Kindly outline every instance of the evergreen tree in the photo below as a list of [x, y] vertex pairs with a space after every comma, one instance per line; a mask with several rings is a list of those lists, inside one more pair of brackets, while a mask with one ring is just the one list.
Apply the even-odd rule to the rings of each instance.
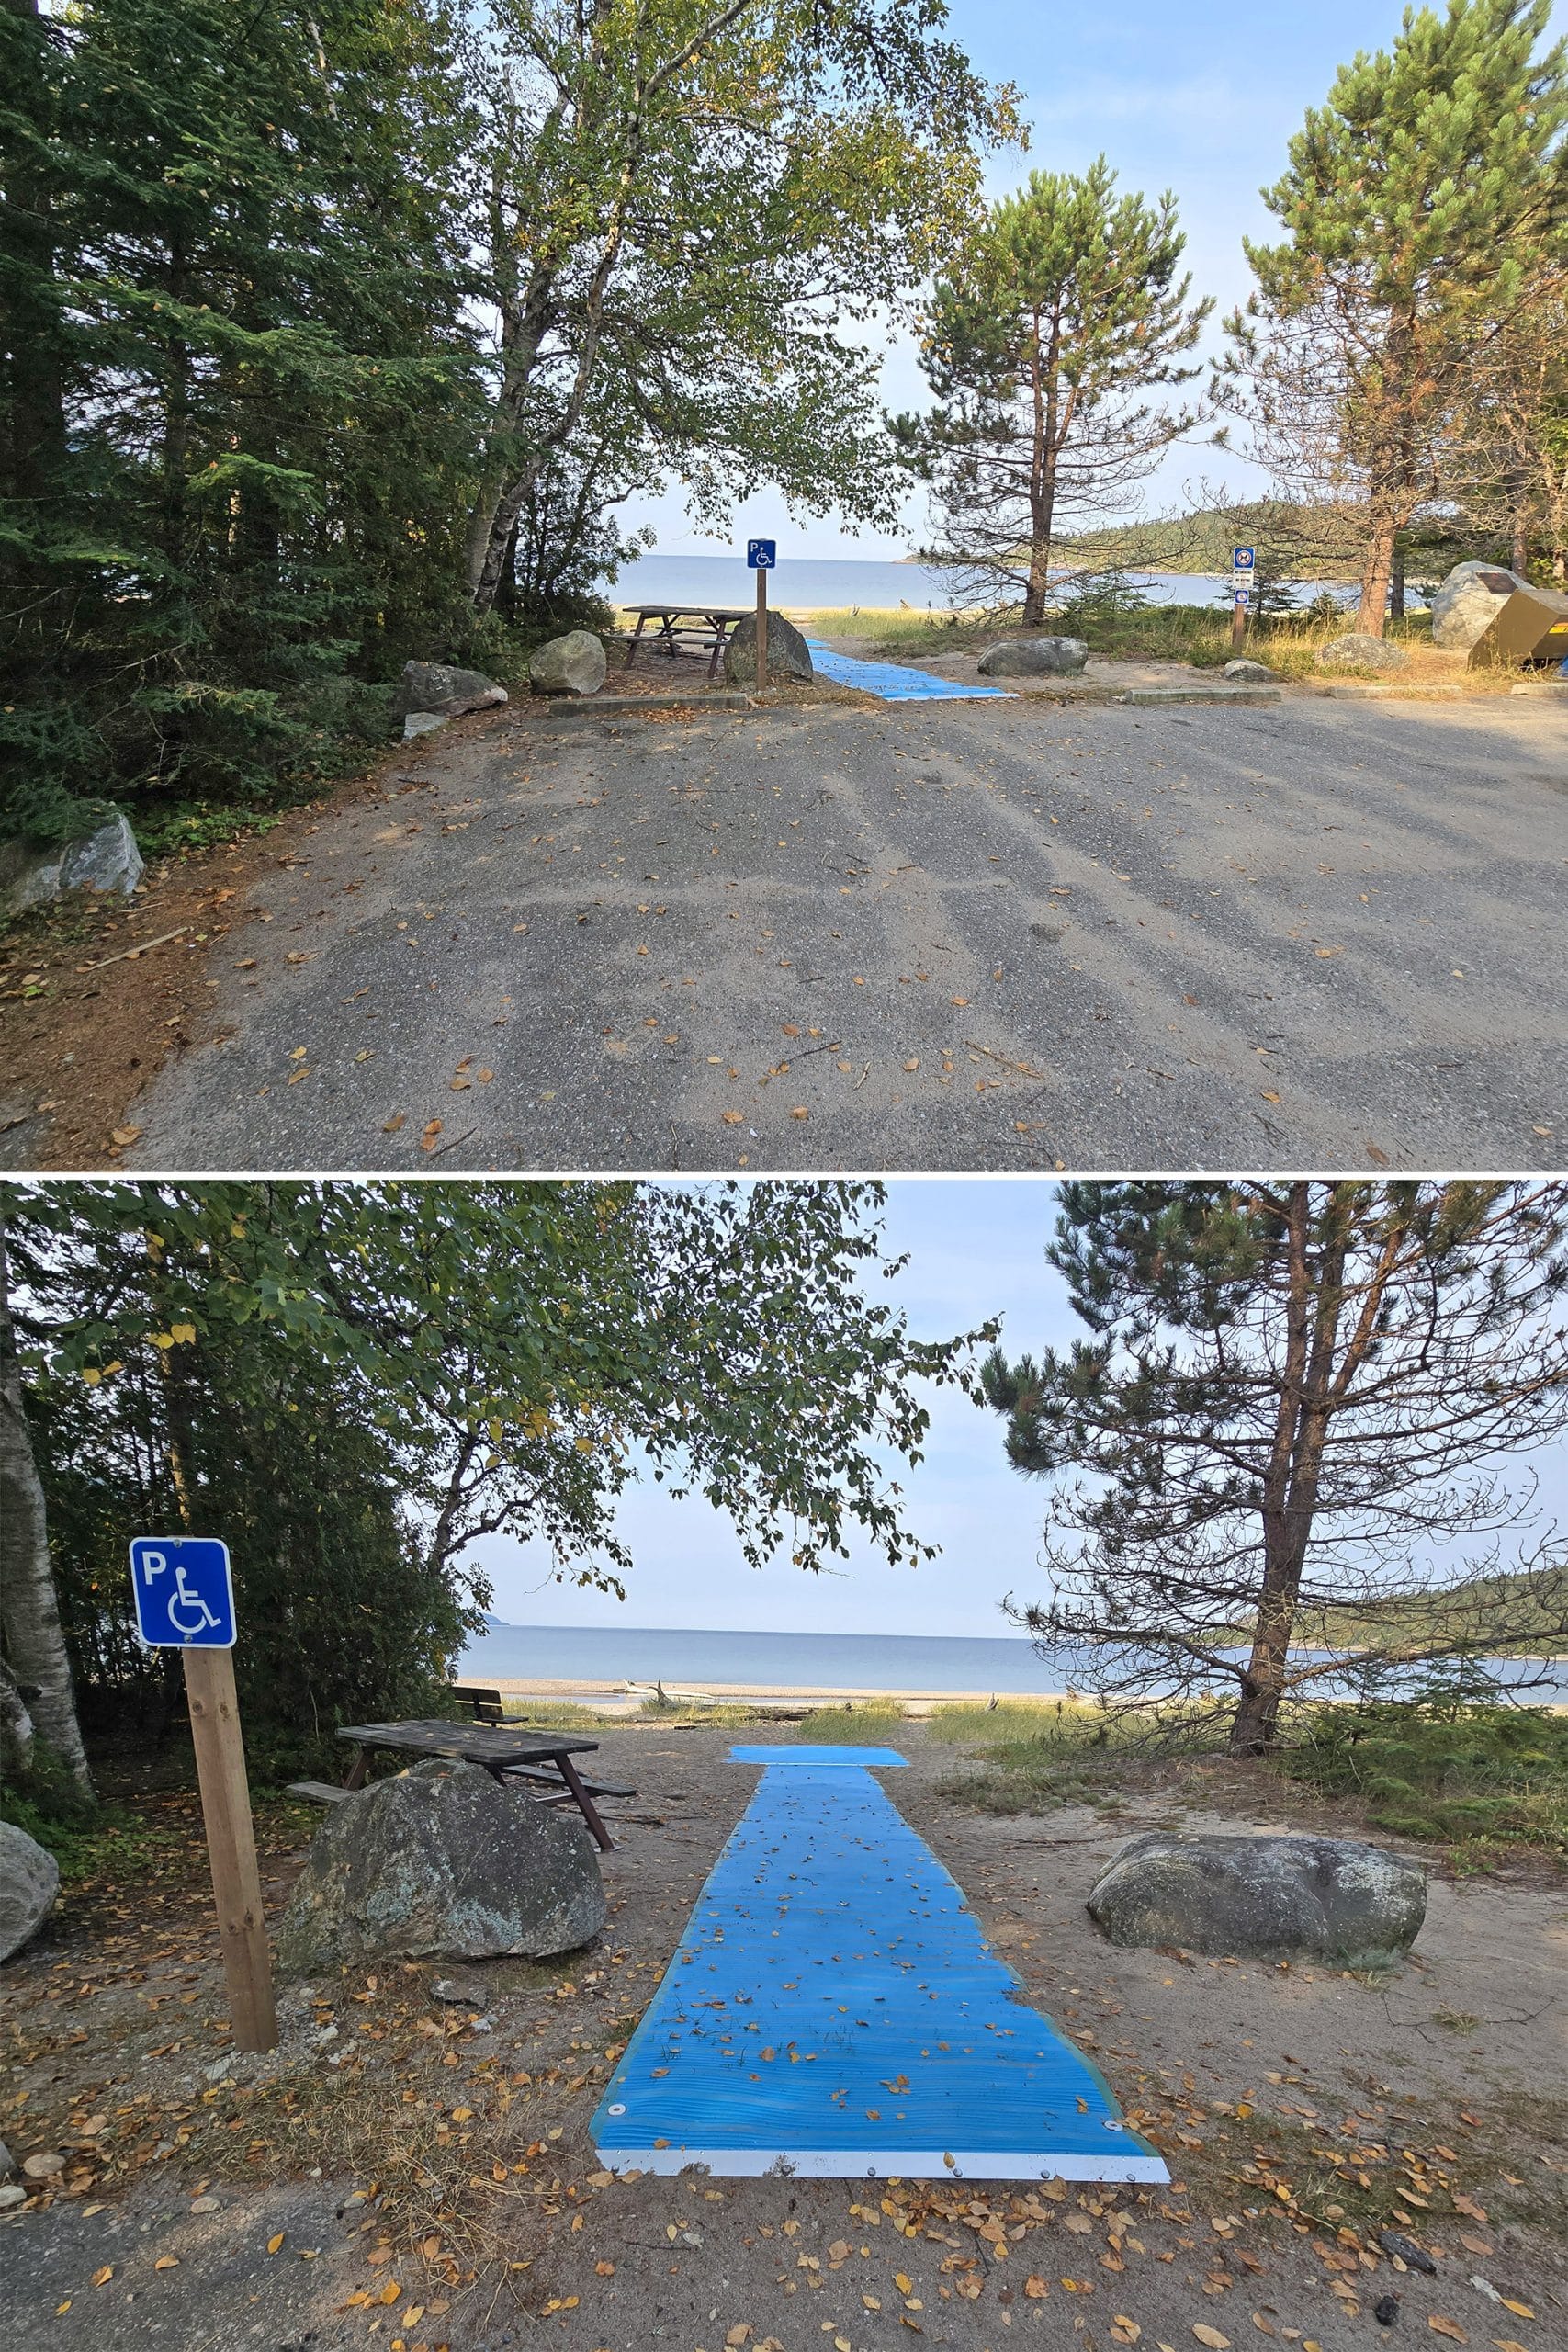
[[2, 529], [11, 827], [62, 838], [95, 822], [106, 794], [257, 796], [319, 770], [355, 693], [451, 608], [456, 522], [470, 449], [469, 359], [455, 187], [465, 109], [440, 1], [311, 0], [241, 15], [214, 0], [89, 0], [58, 20], [13, 7], [1, 21], [10, 74], [1, 127], [11, 153], [4, 224], [9, 468]]
[[939, 402], [929, 417], [897, 419], [895, 431], [911, 461], [934, 486], [940, 540], [929, 553], [991, 591], [1014, 592], [1023, 571], [1022, 626], [1038, 628], [1049, 601], [1052, 547], [1064, 529], [1125, 514], [1139, 484], [1196, 419], [1189, 409], [1148, 402], [1152, 389], [1184, 382], [1196, 371], [1180, 364], [1195, 345], [1213, 303], [1188, 304], [1190, 277], [1178, 275], [1185, 243], [1168, 191], [1151, 208], [1140, 195], [1116, 196], [1114, 174], [1100, 156], [1084, 176], [1033, 172], [1021, 193], [997, 201], [969, 232], [938, 280], [922, 336], [922, 365]]
[[1527, 1473], [1506, 1480], [1493, 1467], [1568, 1428], [1568, 1187], [1561, 1183], [1293, 1182], [1275, 1186], [1260, 1180], [1235, 1183], [1080, 1182], [1066, 1184], [1050, 1259], [1090, 1338], [1010, 1363], [997, 1351], [982, 1371], [987, 1399], [1008, 1419], [1008, 1459], [1023, 1474], [1055, 1480], [1043, 1555], [1055, 1590], [1022, 1619], [1043, 1642], [1089, 1650], [1100, 1687], [1132, 1697], [1220, 1688], [1235, 1753], [1272, 1746], [1283, 1704], [1360, 1668], [1488, 1655], [1568, 1632], [1568, 1561], [1558, 1541], [1527, 1555], [1517, 1576], [1495, 1578], [1495, 1555], [1456, 1563], [1453, 1547], [1526, 1520], [1534, 1492]]
[[1264, 198], [1287, 233], [1281, 243], [1247, 245], [1258, 290], [1228, 323], [1235, 344], [1222, 378], [1222, 397], [1255, 427], [1257, 451], [1297, 494], [1359, 495], [1366, 515], [1359, 629], [1382, 634], [1398, 533], [1446, 487], [1450, 439], [1472, 373], [1494, 339], [1562, 282], [1568, 208], [1568, 42], [1537, 52], [1551, 18], [1551, 0], [1448, 0], [1447, 11], [1408, 7], [1392, 51], [1357, 54], [1291, 143], [1289, 170]]

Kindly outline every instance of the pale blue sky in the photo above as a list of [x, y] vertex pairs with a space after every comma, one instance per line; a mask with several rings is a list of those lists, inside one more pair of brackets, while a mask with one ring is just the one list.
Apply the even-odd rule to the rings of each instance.
[[[626, 1601], [551, 1583], [545, 1547], [494, 1542], [479, 1549], [495, 1583], [495, 1613], [511, 1623], [994, 1636], [1013, 1633], [998, 1606], [1009, 1589], [1027, 1598], [1043, 1589], [1036, 1559], [1049, 1489], [1011, 1471], [1002, 1453], [1003, 1422], [948, 1390], [930, 1392], [932, 1423], [925, 1461], [904, 1479], [908, 1521], [920, 1537], [942, 1546], [940, 1559], [918, 1569], [890, 1567], [859, 1545], [839, 1574], [812, 1577], [781, 1560], [755, 1572], [744, 1565], [728, 1522], [698, 1498], [679, 1505], [651, 1482], [628, 1490], [618, 1521], [635, 1562]], [[1013, 1355], [1082, 1335], [1061, 1281], [1043, 1258], [1056, 1216], [1055, 1186], [1042, 1178], [898, 1178], [888, 1181], [885, 1227], [888, 1257], [908, 1253], [910, 1264], [893, 1285], [877, 1283], [873, 1295], [902, 1305], [917, 1337], [945, 1338], [1001, 1315], [1004, 1344]], [[1535, 1457], [1544, 1521], [1568, 1521], [1568, 1446], [1559, 1443]]]
[[[1177, 194], [1196, 293], [1216, 297], [1216, 319], [1246, 298], [1250, 283], [1241, 239], [1268, 237], [1274, 224], [1258, 192], [1283, 172], [1288, 139], [1326, 93], [1337, 67], [1359, 50], [1390, 46], [1403, 17], [1403, 0], [1265, 0], [1237, 10], [1196, 0], [949, 0], [949, 28], [987, 79], [1018, 85], [1032, 146], [994, 157], [987, 178], [992, 197], [1016, 187], [1032, 168], [1081, 171], [1103, 150], [1125, 188]], [[628, 522], [656, 524], [660, 552], [741, 554], [749, 534], [776, 536], [780, 557], [899, 556], [920, 539], [922, 500], [911, 497], [902, 532], [889, 536], [847, 530], [837, 518], [792, 520], [780, 499], [762, 493], [738, 509], [730, 539], [708, 540], [692, 528], [676, 492], [623, 510]], [[1146, 498], [1153, 510], [1180, 505], [1185, 482], [1224, 479], [1238, 494], [1258, 487], [1260, 478], [1243, 464], [1201, 445], [1174, 450]], [[884, 401], [892, 409], [922, 406], [927, 391], [908, 342], [894, 350], [884, 369]]]
[[[996, 1606], [1009, 1584], [1032, 1590], [1044, 1492], [1009, 1469], [1001, 1454], [1002, 1421], [947, 1391], [931, 1392], [933, 1423], [926, 1460], [907, 1482], [910, 1524], [943, 1549], [941, 1561], [918, 1570], [893, 1569], [860, 1549], [843, 1575], [810, 1577], [783, 1561], [755, 1573], [741, 1561], [728, 1522], [698, 1499], [679, 1506], [649, 1483], [633, 1490], [623, 1504], [619, 1524], [637, 1563], [626, 1602], [542, 1582], [549, 1571], [543, 1547], [490, 1546], [484, 1553], [496, 1586], [495, 1613], [512, 1623], [993, 1635], [1010, 1631]], [[1065, 1338], [1072, 1325], [1064, 1287], [1042, 1255], [1055, 1215], [1055, 1187], [1039, 1180], [905, 1179], [890, 1182], [886, 1224], [889, 1256], [908, 1251], [911, 1265], [894, 1285], [877, 1284], [874, 1295], [897, 1299], [919, 1337], [948, 1337], [1003, 1312], [1007, 1343], [1017, 1351]]]

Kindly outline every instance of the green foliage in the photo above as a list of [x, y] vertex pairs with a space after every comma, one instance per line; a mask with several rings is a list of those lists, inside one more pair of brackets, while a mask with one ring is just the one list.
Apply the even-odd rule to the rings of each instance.
[[1220, 397], [1255, 427], [1256, 451], [1295, 491], [1363, 503], [1367, 524], [1359, 627], [1381, 632], [1397, 533], [1450, 486], [1475, 370], [1560, 280], [1568, 218], [1568, 42], [1537, 52], [1551, 26], [1551, 0], [1449, 0], [1447, 9], [1408, 8], [1392, 50], [1357, 53], [1290, 143], [1288, 170], [1264, 198], [1285, 232], [1279, 244], [1247, 243], [1258, 290], [1229, 323], [1234, 349], [1219, 378]]
[[[1551, 1613], [1568, 1638], [1568, 1570], [1551, 1535], [1499, 1579], [1493, 1560], [1456, 1560], [1466, 1540], [1529, 1521], [1534, 1490], [1509, 1461], [1561, 1432], [1568, 1408], [1561, 1302], [1568, 1281], [1568, 1187], [1475, 1182], [1377, 1185], [1340, 1180], [1224, 1183], [1073, 1182], [1061, 1187], [1061, 1215], [1048, 1253], [1089, 1335], [1035, 1358], [989, 1355], [981, 1375], [1015, 1469], [1053, 1483], [1042, 1561], [1053, 1580], [1050, 1599], [1014, 1612], [1043, 1644], [1089, 1652], [1090, 1685], [1143, 1700], [1222, 1689], [1238, 1753], [1269, 1745], [1283, 1705], [1346, 1672], [1334, 1627], [1349, 1611], [1371, 1628], [1356, 1668], [1404, 1675], [1505, 1652], [1518, 1643], [1521, 1610]], [[1413, 1609], [1423, 1614], [1423, 1639], [1407, 1638]]]
[[1370, 1824], [1399, 1836], [1457, 1846], [1529, 1844], [1568, 1857], [1568, 1716], [1537, 1709], [1516, 1710], [1495, 1705], [1450, 1708], [1379, 1704], [1362, 1709], [1337, 1707], [1313, 1710], [1303, 1737], [1277, 1756], [1277, 1770], [1327, 1795], [1360, 1799]]
[[1011, 94], [989, 92], [943, 30], [944, 8], [934, 0], [762, 0], [716, 10], [705, 0], [649, 0], [635, 9], [584, 11], [569, 0], [493, 0], [469, 51], [470, 79], [480, 98], [486, 295], [501, 320], [493, 398], [467, 545], [468, 585], [482, 611], [503, 583], [514, 520], [554, 469], [593, 468], [600, 449], [609, 494], [675, 469], [695, 512], [712, 525], [764, 481], [806, 511], [890, 522], [899, 504], [897, 479], [874, 403], [876, 362], [855, 330], [882, 311], [898, 315], [954, 233], [978, 181], [976, 146], [1012, 134]]
[[968, 1341], [916, 1342], [897, 1311], [864, 1295], [882, 1261], [875, 1187], [823, 1182], [675, 1192], [621, 1183], [216, 1183], [27, 1187], [11, 1222], [17, 1286], [29, 1301], [20, 1329], [70, 1639], [85, 1687], [154, 1724], [174, 1715], [178, 1688], [131, 1640], [124, 1563], [127, 1536], [189, 1525], [231, 1542], [243, 1636], [236, 1658], [253, 1742], [267, 1732], [290, 1760], [347, 1717], [427, 1711], [442, 1668], [490, 1596], [471, 1546], [500, 1533], [548, 1544], [558, 1579], [616, 1589], [633, 1565], [615, 1516], [626, 1484], [643, 1475], [727, 1513], [741, 1556], [755, 1566], [781, 1554], [808, 1571], [846, 1552], [852, 1529], [896, 1562], [932, 1556], [909, 1527], [887, 1460], [919, 1461], [929, 1420], [919, 1383], [969, 1382]]
[[[932, 1739], [969, 1749], [974, 1767], [944, 1783], [942, 1793], [953, 1803], [1002, 1816], [1043, 1812], [1062, 1804], [1115, 1805], [1124, 1774], [1148, 1747], [1167, 1745], [1183, 1728], [1180, 1711], [1110, 1710], [1091, 1702], [1066, 1697], [1052, 1699], [997, 1699], [987, 1706], [966, 1702], [938, 1707], [929, 1721]], [[1213, 1739], [1213, 1726], [1193, 1725], [1186, 1743], [1190, 1747]]]
[[170, 1860], [185, 1860], [190, 1842], [185, 1826], [165, 1829], [128, 1807], [114, 1805], [68, 1809], [39, 1800], [0, 1782], [0, 1819], [19, 1827], [54, 1856], [65, 1886], [106, 1874], [152, 1873]]
[[869, 1700], [817, 1708], [791, 1728], [795, 1739], [809, 1744], [836, 1745], [894, 1745], [907, 1719], [905, 1710], [896, 1701]]
[[897, 419], [894, 431], [914, 470], [932, 483], [942, 541], [931, 558], [1002, 594], [1022, 588], [1024, 625], [1038, 625], [1049, 594], [1053, 544], [1066, 521], [1116, 510], [1193, 419], [1185, 409], [1150, 405], [1149, 391], [1186, 381], [1194, 371], [1183, 364], [1213, 305], [1188, 306], [1190, 278], [1178, 274], [1185, 243], [1168, 191], [1151, 208], [1140, 195], [1115, 195], [1115, 175], [1100, 156], [1083, 176], [1034, 172], [1019, 194], [998, 200], [972, 227], [937, 282], [922, 337], [922, 366], [937, 400], [930, 415]]
[[356, 695], [447, 629], [455, 592], [454, 518], [472, 447], [473, 351], [456, 210], [457, 138], [464, 109], [441, 1], [311, 0], [235, 17], [220, 0], [89, 0], [66, 15], [0, 15], [0, 129], [12, 142], [0, 266], [30, 340], [14, 339], [3, 387], [17, 458], [0, 491], [0, 556], [11, 768], [5, 823], [50, 839], [85, 830], [114, 797], [152, 810], [196, 797], [243, 807], [316, 780], [384, 727], [385, 703]]

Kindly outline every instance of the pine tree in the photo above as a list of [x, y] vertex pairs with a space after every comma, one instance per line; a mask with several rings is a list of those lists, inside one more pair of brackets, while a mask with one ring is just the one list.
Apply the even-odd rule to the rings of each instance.
[[[1219, 1690], [1235, 1753], [1272, 1746], [1286, 1701], [1344, 1681], [1348, 1657], [1363, 1670], [1493, 1655], [1568, 1632], [1568, 1555], [1550, 1537], [1500, 1579], [1493, 1537], [1530, 1519], [1534, 1487], [1526, 1470], [1500, 1467], [1568, 1428], [1568, 1185], [1495, 1182], [1251, 1182], [1231, 1183], [1080, 1182], [1065, 1185], [1051, 1261], [1090, 1337], [1013, 1363], [995, 1352], [982, 1373], [988, 1401], [1008, 1420], [1008, 1459], [1023, 1474], [1054, 1480], [1043, 1555], [1053, 1595], [1020, 1613], [1043, 1643], [1089, 1655], [1089, 1679], [1131, 1699]], [[1481, 1559], [1456, 1560], [1456, 1548], [1480, 1537]]]
[[1213, 303], [1188, 304], [1191, 278], [1178, 274], [1185, 243], [1168, 191], [1151, 208], [1140, 195], [1116, 196], [1114, 175], [1100, 156], [1083, 177], [1032, 172], [1023, 191], [993, 204], [944, 269], [923, 329], [922, 365], [939, 402], [930, 416], [897, 420], [898, 437], [918, 469], [933, 483], [941, 540], [930, 553], [991, 591], [1013, 592], [1023, 571], [1022, 626], [1038, 628], [1049, 599], [1052, 545], [1064, 529], [1124, 514], [1138, 485], [1196, 418], [1186, 406], [1152, 405], [1145, 396], [1156, 387], [1183, 383], [1196, 371], [1180, 364], [1195, 344]]
[[1284, 243], [1247, 245], [1258, 291], [1229, 324], [1235, 345], [1225, 372], [1228, 401], [1256, 427], [1258, 451], [1298, 494], [1359, 495], [1367, 519], [1359, 628], [1382, 635], [1398, 534], [1446, 486], [1448, 438], [1471, 373], [1493, 339], [1562, 279], [1568, 207], [1568, 42], [1536, 52], [1551, 19], [1551, 0], [1450, 0], [1445, 13], [1408, 7], [1392, 51], [1357, 54], [1291, 143], [1289, 169], [1264, 198], [1287, 233]]

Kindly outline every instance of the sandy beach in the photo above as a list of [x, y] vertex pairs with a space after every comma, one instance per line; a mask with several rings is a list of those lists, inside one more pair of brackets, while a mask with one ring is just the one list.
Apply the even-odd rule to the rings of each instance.
[[[782, 1710], [868, 1703], [900, 1708], [919, 1719], [941, 1704], [987, 1704], [996, 1696], [1017, 1696], [987, 1690], [886, 1690], [874, 1687], [775, 1685], [682, 1679], [661, 1684], [667, 1698], [685, 1702], [773, 1706]], [[465, 1682], [499, 1690], [503, 1699], [545, 1699], [589, 1705], [607, 1713], [632, 1713], [655, 1695], [658, 1686], [652, 1681], [596, 1680], [576, 1678], [529, 1679], [485, 1676], [477, 1672], [464, 1676]], [[1062, 1690], [1028, 1694], [1032, 1699], [1046, 1701], [1073, 1695], [1065, 1686]]]

